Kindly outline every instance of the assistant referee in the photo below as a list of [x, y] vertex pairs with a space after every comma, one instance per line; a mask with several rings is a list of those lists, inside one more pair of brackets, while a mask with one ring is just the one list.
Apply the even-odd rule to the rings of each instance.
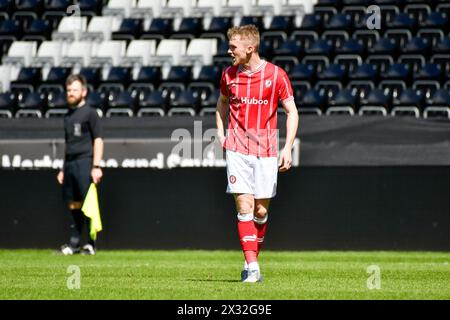
[[57, 178], [58, 182], [62, 185], [63, 199], [71, 213], [73, 221], [70, 227], [70, 238], [69, 242], [61, 247], [61, 253], [65, 255], [72, 255], [76, 253], [80, 253], [94, 255], [96, 251], [95, 246], [95, 240], [90, 238], [87, 244], [81, 248], [81, 240], [82, 230], [85, 224], [89, 228], [89, 219], [85, 217], [81, 210], [84, 199], [90, 186], [91, 182], [98, 184], [103, 176], [102, 170], [100, 166], [100, 162], [103, 156], [104, 145], [102, 137], [102, 131], [100, 119], [95, 109], [86, 103], [87, 89], [87, 82], [83, 76], [77, 74], [68, 76], [66, 81], [67, 99], [69, 110], [64, 119], [65, 141], [65, 159], [63, 169], [58, 173]]

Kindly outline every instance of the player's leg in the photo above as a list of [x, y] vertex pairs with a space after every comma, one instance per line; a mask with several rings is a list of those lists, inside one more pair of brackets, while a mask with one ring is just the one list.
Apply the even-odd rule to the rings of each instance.
[[258, 243], [257, 252], [257, 256], [259, 255], [262, 245], [264, 241], [264, 237], [267, 229], [268, 213], [269, 206], [270, 202], [270, 198], [268, 199], [255, 199], [254, 220], [255, 225], [257, 230], [257, 245]]
[[[254, 198], [252, 194], [234, 194], [236, 206], [238, 213], [238, 231], [241, 245], [245, 259], [245, 264], [243, 272], [241, 274], [241, 280], [245, 282], [255, 282], [260, 280], [259, 271], [260, 273], [259, 266], [257, 259], [257, 251], [258, 247], [257, 238], [257, 229], [253, 220], [254, 218]], [[249, 275], [254, 273], [253, 277], [254, 281], [250, 281]]]
[[[82, 205], [89, 189], [90, 185], [92, 181], [91, 175], [92, 163], [92, 159], [88, 158], [77, 160], [77, 179], [76, 179]], [[95, 240], [90, 237], [90, 219], [85, 216], [80, 207], [79, 214], [80, 212], [81, 217], [85, 223], [87, 231], [89, 238], [88, 243], [81, 248], [81, 254], [95, 255]]]
[[71, 255], [80, 251], [80, 244], [81, 238], [80, 234], [82, 226], [83, 220], [79, 213], [81, 207], [81, 203], [77, 199], [77, 188], [76, 183], [74, 179], [74, 165], [72, 161], [70, 161], [65, 163], [64, 170], [64, 181], [62, 187], [63, 197], [65, 205], [71, 216], [72, 220], [70, 227], [70, 235], [69, 242], [61, 247], [61, 253], [65, 255]]

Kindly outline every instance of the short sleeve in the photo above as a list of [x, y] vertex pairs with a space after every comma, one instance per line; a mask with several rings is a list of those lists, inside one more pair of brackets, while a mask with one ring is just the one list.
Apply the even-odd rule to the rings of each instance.
[[226, 69], [224, 70], [223, 70], [221, 79], [220, 84], [220, 91], [221, 95], [226, 96], [224, 97], [229, 97], [229, 93], [227, 84], [226, 73], [227, 69]]
[[280, 75], [278, 79], [278, 90], [279, 100], [284, 103], [290, 101], [294, 99], [293, 94], [293, 92], [290, 80], [289, 80], [288, 76], [284, 70], [280, 68]]
[[102, 138], [102, 128], [100, 118], [96, 111], [94, 107], [88, 107], [91, 108], [90, 113], [89, 120], [89, 124], [93, 139], [100, 138]]

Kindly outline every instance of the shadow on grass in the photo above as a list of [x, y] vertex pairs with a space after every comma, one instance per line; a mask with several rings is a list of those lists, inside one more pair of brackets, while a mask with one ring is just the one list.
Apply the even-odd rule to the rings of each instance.
[[187, 281], [194, 282], [217, 282], [232, 283], [236, 283], [241, 282], [240, 280], [232, 279], [187, 279]]

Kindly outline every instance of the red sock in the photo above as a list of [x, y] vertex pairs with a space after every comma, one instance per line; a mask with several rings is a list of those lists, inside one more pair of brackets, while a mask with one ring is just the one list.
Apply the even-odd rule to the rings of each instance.
[[[241, 217], [238, 221], [238, 230], [241, 246], [245, 256], [247, 263], [256, 261], [256, 254], [258, 246], [257, 243], [257, 229], [252, 219], [248, 221], [243, 221]], [[253, 260], [249, 261], [248, 259]]]
[[258, 256], [261, 249], [262, 245], [264, 241], [264, 237], [267, 229], [267, 222], [266, 222], [263, 224], [261, 224], [254, 222], [254, 224], [257, 230], [257, 256]]

